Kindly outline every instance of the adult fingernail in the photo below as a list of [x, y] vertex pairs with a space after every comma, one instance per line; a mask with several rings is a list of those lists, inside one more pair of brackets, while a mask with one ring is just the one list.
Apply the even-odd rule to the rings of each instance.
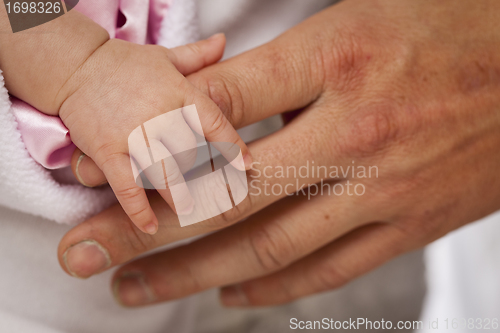
[[253, 163], [253, 159], [250, 153], [248, 151], [243, 157], [242, 159], [241, 156], [241, 152], [231, 163], [237, 170], [242, 171], [247, 171], [251, 169]]
[[216, 40], [222, 37], [223, 35], [224, 37], [224, 33], [217, 33], [213, 35], [208, 38], [207, 40], [211, 41]]
[[80, 278], [87, 278], [104, 269], [111, 265], [111, 260], [108, 252], [104, 247], [94, 240], [85, 240], [68, 248], [63, 255], [63, 260], [68, 271], [72, 276]]
[[249, 305], [249, 302], [241, 286], [242, 285], [234, 285], [232, 286], [225, 287], [221, 289], [220, 299], [224, 306], [232, 307], [243, 306]]
[[128, 272], [122, 274], [119, 278], [115, 280], [113, 287], [113, 293], [117, 302], [124, 306], [129, 307], [144, 305], [154, 302], [156, 297], [151, 287], [147, 282], [143, 273], [137, 272]]

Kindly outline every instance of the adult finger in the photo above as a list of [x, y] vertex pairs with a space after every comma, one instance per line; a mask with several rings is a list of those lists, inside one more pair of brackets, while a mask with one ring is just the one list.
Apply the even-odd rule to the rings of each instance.
[[[58, 250], [58, 258], [61, 266], [68, 274], [80, 278], [87, 278], [128, 260], [156, 247], [173, 242], [179, 238], [186, 238], [192, 235], [192, 229], [177, 227], [178, 220], [175, 214], [168, 206], [162, 197], [157, 193], [153, 193], [150, 197], [150, 201], [157, 217], [162, 223], [154, 237], [137, 231], [136, 227], [119, 204], [113, 206], [71, 229], [61, 240]], [[171, 234], [170, 230], [175, 230], [175, 234]]]
[[[341, 85], [339, 70], [348, 65], [344, 62], [342, 52], [336, 48], [342, 33], [342, 29], [334, 29], [335, 21], [332, 17], [335, 13], [329, 9], [315, 15], [268, 43], [232, 58], [201, 70], [187, 77], [195, 86], [209, 95], [236, 128], [242, 127], [277, 114], [305, 107], [317, 99], [323, 92], [327, 77]], [[325, 26], [331, 27], [331, 29], [317, 29]]]
[[[349, 45], [344, 42], [345, 37], [342, 29], [330, 29], [334, 32], [316, 31], [320, 21], [324, 21], [327, 27], [335, 23], [331, 21], [336, 13], [327, 9], [291, 29], [275, 40], [264, 45], [225, 61], [202, 69], [187, 77], [196, 87], [206, 93], [216, 104], [232, 125], [237, 129], [279, 113], [302, 108], [317, 100], [324, 90], [327, 82], [331, 81], [342, 88], [344, 69], [351, 69]], [[186, 105], [195, 103], [200, 111], [204, 113], [204, 124], [211, 133], [229, 128], [228, 123], [218, 112], [208, 113], [205, 109], [214, 109], [207, 101], [198, 99], [200, 103], [190, 100]], [[226, 138], [230, 142], [240, 142], [243, 151], [245, 147], [232, 129], [228, 129]], [[345, 46], [341, 49], [336, 49], [336, 44]], [[318, 38], [310, 38], [311, 35]]]
[[352, 232], [301, 260], [280, 271], [270, 275], [238, 284], [225, 287], [221, 290], [221, 302], [227, 306], [262, 306], [286, 303], [313, 294], [338, 288], [357, 277], [362, 275], [403, 253], [412, 250], [412, 244], [402, 235], [402, 231], [393, 225], [385, 223], [377, 223], [360, 228]]
[[151, 299], [142, 296], [154, 295], [154, 303], [179, 298], [210, 288], [242, 281], [272, 273], [285, 267], [364, 223], [370, 215], [362, 197], [351, 197], [347, 195], [336, 197], [324, 195], [308, 200], [308, 196], [286, 198], [265, 210], [240, 223], [185, 246], [153, 255], [125, 265], [118, 270], [114, 278], [114, 287], [115, 295], [122, 304], [129, 306], [143, 305], [151, 303]]

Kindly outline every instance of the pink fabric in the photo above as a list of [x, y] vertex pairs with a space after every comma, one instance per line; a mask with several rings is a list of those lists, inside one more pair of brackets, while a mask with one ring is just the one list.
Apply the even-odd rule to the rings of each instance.
[[[158, 39], [161, 23], [170, 5], [172, 0], [110, 0], [102, 1], [88, 0], [79, 2], [75, 9], [93, 20], [107, 30], [111, 38], [116, 38], [125, 40], [139, 44], [155, 44]], [[120, 11], [126, 20], [122, 27], [118, 19]]]
[[14, 97], [11, 97], [12, 107], [25, 145], [33, 159], [47, 168], [54, 169], [61, 168], [69, 165], [70, 159], [75, 148], [70, 138], [68, 129], [64, 125], [59, 117], [49, 116], [37, 110], [30, 105]]
[[[157, 42], [162, 19], [164, 18], [172, 0], [87, 0], [79, 2], [75, 9], [93, 20], [107, 30], [111, 38], [117, 38], [140, 44], [153, 43]], [[18, 123], [18, 127], [27, 149], [33, 159], [48, 169], [56, 169], [65, 167], [70, 165], [71, 157], [75, 147], [70, 138], [68, 130], [59, 117], [55, 117], [44, 114], [23, 101], [11, 96], [12, 109]]]

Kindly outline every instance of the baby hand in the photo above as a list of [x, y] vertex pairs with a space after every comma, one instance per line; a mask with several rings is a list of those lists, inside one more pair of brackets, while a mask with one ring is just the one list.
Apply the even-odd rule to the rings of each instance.
[[[95, 51], [71, 77], [61, 91], [68, 96], [60, 108], [59, 115], [70, 131], [73, 142], [94, 161], [103, 172], [125, 211], [137, 227], [145, 233], [155, 234], [159, 225], [143, 188], [137, 185], [131, 165], [130, 153], [143, 170], [147, 167], [141, 157], [144, 153], [135, 148], [132, 140], [129, 148], [129, 135], [145, 138], [137, 130], [147, 121], [170, 111], [195, 104], [199, 112], [200, 130], [190, 117], [179, 113], [173, 113], [163, 125], [165, 130], [158, 131], [147, 143], [153, 154], [158, 154], [165, 158], [196, 147], [196, 140], [192, 131], [183, 129], [191, 128], [196, 132], [202, 131], [208, 141], [233, 143], [239, 146], [247, 169], [251, 162], [251, 157], [245, 144], [214, 102], [190, 84], [184, 76], [219, 60], [224, 46], [224, 37], [218, 35], [211, 39], [169, 50], [159, 46], [150, 45], [142, 46], [115, 39], [108, 41]], [[168, 174], [160, 178], [145, 174], [169, 205], [180, 214], [188, 214], [193, 208], [194, 202], [183, 180], [182, 172], [189, 168], [193, 161], [184, 162], [168, 157], [169, 164], [164, 166]], [[173, 204], [172, 196], [166, 184], [166, 178], [177, 179], [176, 196], [180, 193], [184, 199]]]

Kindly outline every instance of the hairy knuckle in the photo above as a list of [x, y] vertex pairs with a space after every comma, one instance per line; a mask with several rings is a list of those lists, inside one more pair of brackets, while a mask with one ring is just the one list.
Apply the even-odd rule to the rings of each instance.
[[326, 74], [325, 79], [327, 84], [332, 86], [339, 91], [343, 91], [353, 89], [363, 82], [363, 76], [366, 71], [363, 70], [373, 57], [367, 49], [366, 44], [358, 34], [352, 32], [353, 28], [345, 27], [347, 29], [339, 30], [335, 37], [327, 41], [328, 48], [324, 46], [321, 58], [324, 70]]

